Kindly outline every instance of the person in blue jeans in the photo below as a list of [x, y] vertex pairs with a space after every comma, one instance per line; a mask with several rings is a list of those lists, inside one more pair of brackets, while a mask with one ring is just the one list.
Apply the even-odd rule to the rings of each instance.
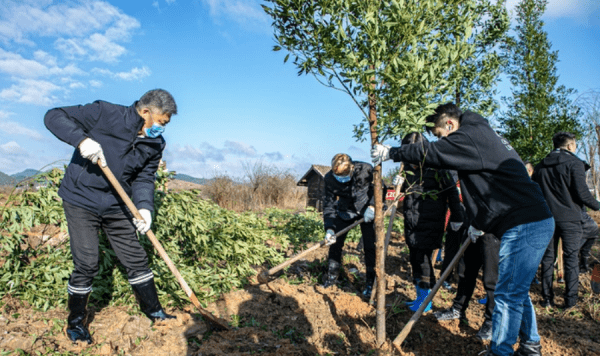
[[453, 103], [441, 105], [426, 120], [430, 125], [425, 128], [440, 139], [434, 142], [425, 141], [393, 148], [387, 145], [375, 144], [371, 151], [372, 160], [375, 165], [390, 159], [407, 163], [421, 163], [432, 168], [456, 170], [461, 184], [461, 190], [468, 219], [471, 223], [468, 234], [472, 241], [485, 233], [491, 233], [500, 238], [498, 277], [494, 298], [496, 303], [492, 318], [492, 340], [486, 355], [513, 356], [513, 346], [519, 338], [519, 347], [515, 355], [541, 355], [541, 347], [534, 310], [529, 294], [529, 289], [546, 248], [554, 232], [554, 219], [538, 185], [531, 180], [523, 162], [508, 141], [496, 133], [481, 115], [468, 111], [464, 113]]

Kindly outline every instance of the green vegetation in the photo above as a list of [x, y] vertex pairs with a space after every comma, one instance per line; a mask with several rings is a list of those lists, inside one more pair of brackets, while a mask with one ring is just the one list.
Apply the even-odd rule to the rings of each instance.
[[[256, 273], [254, 267], [265, 264], [272, 266], [284, 261], [284, 252], [289, 248], [299, 251], [312, 242], [323, 238], [322, 221], [319, 214], [311, 210], [304, 213], [297, 213], [276, 209], [269, 209], [260, 213], [251, 212], [237, 213], [220, 207], [211, 201], [199, 199], [200, 191], [163, 192], [157, 189], [155, 193], [155, 213], [153, 231], [185, 279], [201, 301], [210, 301], [222, 294], [247, 283], [248, 278]], [[38, 180], [47, 184], [37, 190], [33, 190], [10, 196], [6, 204], [0, 208], [0, 251], [0, 299], [8, 295], [26, 301], [36, 308], [45, 309], [65, 306], [67, 281], [72, 267], [72, 258], [68, 241], [58, 246], [35, 249], [30, 246], [26, 232], [32, 227], [43, 224], [58, 226], [66, 232], [66, 222], [61, 201], [57, 193], [63, 173], [60, 169], [39, 175]], [[119, 263], [105, 236], [100, 233], [100, 271], [94, 281], [91, 302], [99, 305], [135, 304], [125, 272]], [[166, 265], [155, 251], [149, 240], [141, 235], [140, 240], [148, 255], [150, 266], [154, 273], [161, 300], [166, 307], [188, 304], [187, 297]], [[161, 186], [170, 174], [159, 174], [156, 186]], [[357, 239], [358, 230], [350, 235], [352, 239]]]

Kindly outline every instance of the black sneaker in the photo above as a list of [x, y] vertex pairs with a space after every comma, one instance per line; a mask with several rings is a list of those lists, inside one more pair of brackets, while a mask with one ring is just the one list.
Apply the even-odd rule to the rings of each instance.
[[540, 306], [544, 308], [551, 307], [555, 307], [555, 304], [553, 300], [548, 298], [544, 298], [540, 303]]
[[444, 321], [458, 319], [462, 322], [468, 323], [468, 320], [465, 313], [453, 307], [440, 311], [434, 313], [434, 315], [438, 321]]
[[480, 339], [483, 340], [491, 340], [492, 336], [492, 320], [485, 320], [481, 327], [476, 336]]

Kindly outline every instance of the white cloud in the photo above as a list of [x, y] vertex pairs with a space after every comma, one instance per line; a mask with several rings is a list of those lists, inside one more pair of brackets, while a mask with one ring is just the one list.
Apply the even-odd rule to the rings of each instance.
[[[0, 111], [0, 131], [10, 136], [16, 135], [25, 136], [35, 140], [42, 140], [43, 137], [38, 131], [27, 128], [23, 126], [19, 123], [14, 121], [6, 120], [14, 114], [8, 112]], [[13, 142], [12, 143], [17, 144]]]
[[120, 72], [114, 73], [108, 69], [96, 68], [93, 69], [93, 72], [110, 77], [114, 79], [118, 79], [128, 81], [140, 80], [151, 75], [151, 72], [149, 68], [145, 66], [141, 68], [136, 67], [132, 68], [129, 72]]
[[102, 87], [103, 83], [101, 81], [97, 80], [90, 80], [89, 83], [91, 87], [97, 88]]
[[224, 145], [226, 153], [232, 154], [237, 156], [250, 157], [255, 157], [257, 154], [256, 150], [253, 146], [246, 144], [242, 142], [230, 141], [225, 141]]
[[0, 145], [0, 152], [2, 155], [19, 156], [27, 156], [27, 151], [20, 146], [17, 142], [13, 141]]
[[69, 88], [72, 89], [77, 89], [86, 88], [86, 85], [81, 82], [77, 82], [77, 81], [69, 84]]
[[44, 80], [26, 79], [18, 79], [16, 84], [12, 85], [10, 88], [1, 90], [0, 93], [0, 98], [6, 100], [43, 106], [49, 106], [56, 101], [56, 97], [52, 94], [58, 91], [64, 90], [64, 89], [50, 82]]
[[166, 0], [166, 2], [169, 6], [170, 5], [176, 2], [176, 0]]
[[247, 28], [254, 28], [262, 31], [266, 30], [270, 30], [270, 21], [268, 17], [262, 9], [259, 1], [255, 0], [202, 0], [209, 8], [211, 16], [215, 19], [220, 19], [221, 17], [225, 17]]

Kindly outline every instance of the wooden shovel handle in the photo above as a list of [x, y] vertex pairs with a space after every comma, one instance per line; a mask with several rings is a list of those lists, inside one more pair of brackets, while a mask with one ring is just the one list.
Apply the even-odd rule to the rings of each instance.
[[412, 329], [417, 320], [421, 317], [423, 311], [429, 303], [432, 300], [442, 284], [447, 278], [464, 253], [471, 242], [471, 238], [467, 236], [467, 238], [444, 272], [427, 297], [421, 304], [418, 310], [413, 315], [393, 342], [394, 347], [401, 353], [401, 345]]
[[[149, 239], [161, 257], [165, 262], [170, 270], [175, 276], [180, 285], [188, 297], [196, 307], [202, 316], [205, 318], [218, 329], [223, 330], [229, 330], [229, 327], [221, 322], [209, 312], [201, 307], [200, 303], [194, 293], [181, 275], [152, 231], [153, 230], [148, 230], [146, 234]], [[138, 210], [124, 190], [121, 185], [107, 165], [105, 168], [100, 164], [99, 165], [101, 169], [113, 187], [136, 219], [143, 219]]]
[[[305, 250], [297, 254], [286, 261], [266, 271], [259, 275], [258, 279], [260, 283], [266, 283], [269, 277], [293, 263], [312, 252], [326, 245], [326, 241], [323, 240]], [[364, 218], [361, 218], [347, 227], [336, 233], [334, 236], [338, 236], [342, 235], [363, 222], [364, 222]]]

